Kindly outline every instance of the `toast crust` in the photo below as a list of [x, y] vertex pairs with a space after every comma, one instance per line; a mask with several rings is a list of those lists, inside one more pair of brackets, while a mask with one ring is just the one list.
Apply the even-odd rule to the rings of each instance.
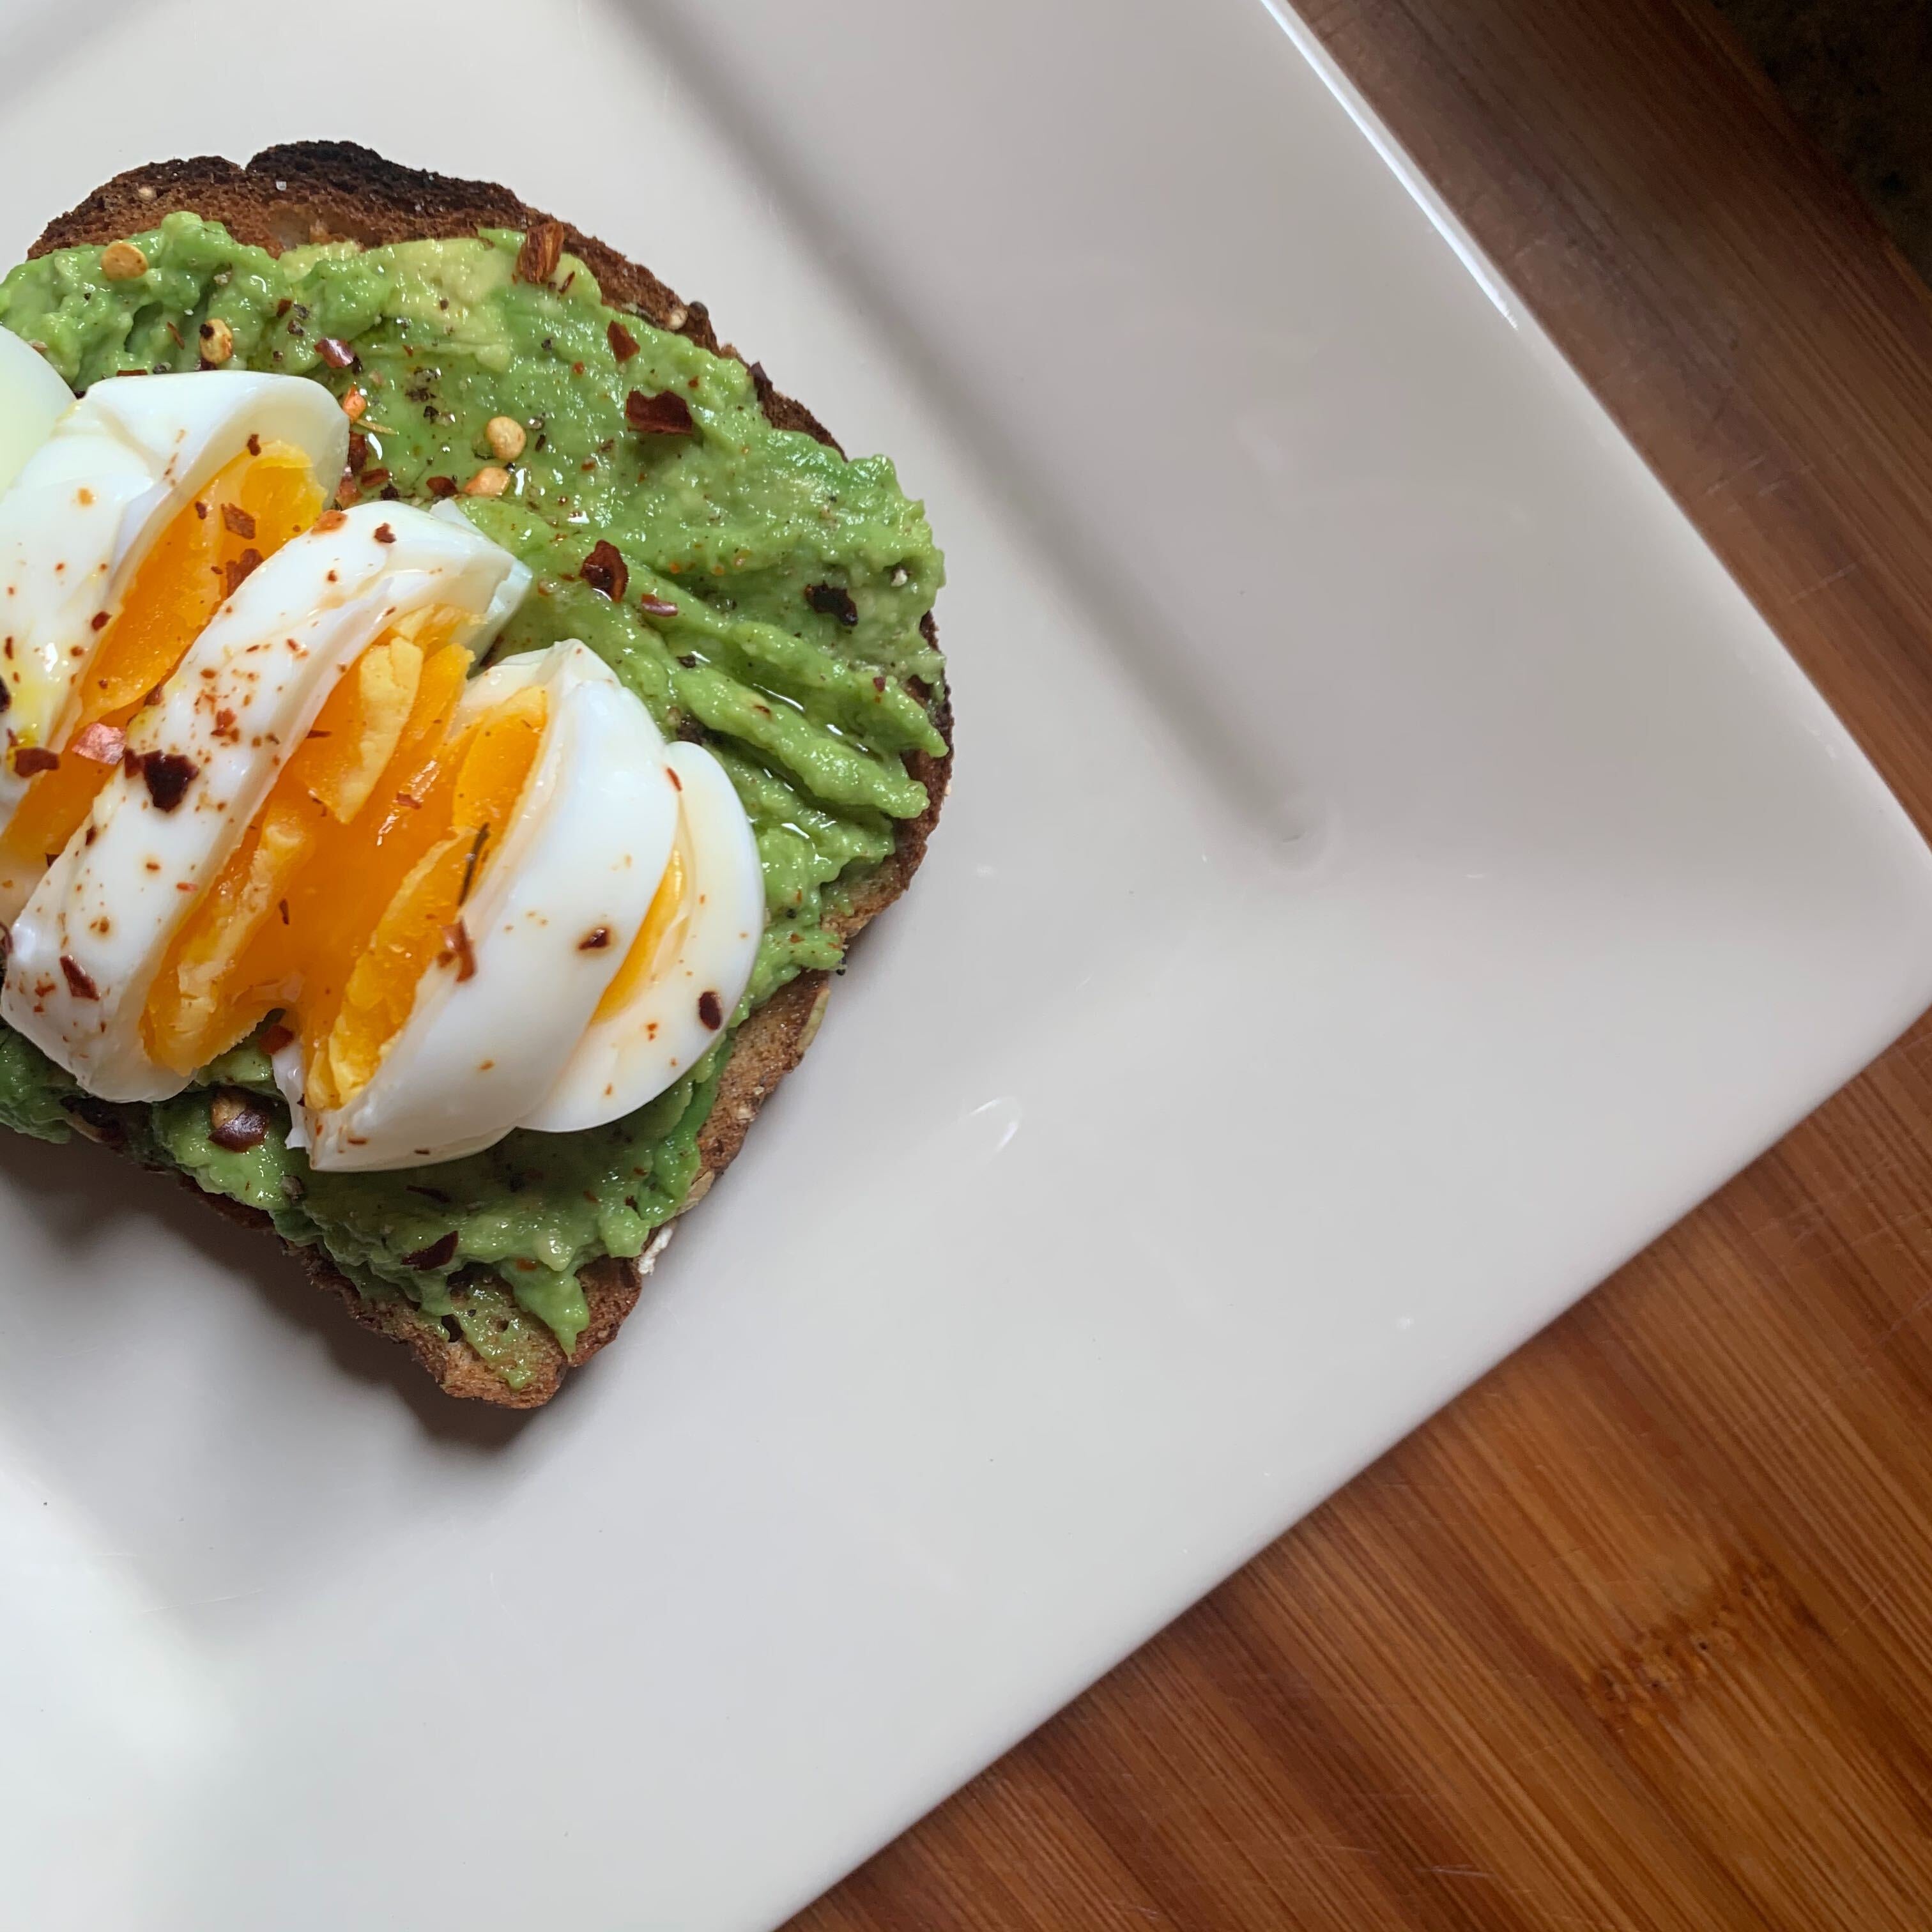
[[[286, 248], [345, 239], [368, 244], [470, 235], [481, 226], [526, 230], [556, 220], [499, 186], [404, 167], [353, 143], [315, 142], [271, 147], [243, 166], [208, 155], [149, 164], [119, 174], [47, 226], [29, 254], [110, 242], [152, 226], [166, 213], [184, 209], [223, 224], [238, 240], [279, 254]], [[568, 1355], [546, 1333], [534, 1375], [520, 1390], [510, 1390], [466, 1342], [408, 1304], [369, 1301], [316, 1250], [290, 1247], [315, 1286], [339, 1294], [355, 1320], [403, 1345], [446, 1394], [514, 1408], [537, 1408], [613, 1337], [639, 1298], [642, 1280], [676, 1223], [662, 1229], [638, 1262], [602, 1258], [580, 1271], [591, 1320]], [[757, 1114], [811, 1043], [830, 990], [830, 975], [814, 970], [791, 981], [740, 1027], [714, 1106], [699, 1140], [700, 1171], [682, 1213], [694, 1207], [740, 1150]], [[587, 264], [612, 306], [633, 308], [658, 328], [678, 332], [710, 351], [743, 360], [730, 343], [720, 344], [704, 304], [682, 299], [650, 270], [560, 220], [565, 249]], [[910, 884], [939, 815], [950, 776], [951, 752], [941, 759], [915, 752], [908, 767], [928, 793], [926, 811], [898, 826], [894, 851], [855, 892], [850, 914], [827, 924], [848, 943]], [[761, 407], [774, 427], [802, 431], [837, 450], [841, 446], [805, 406], [779, 392], [752, 364]], [[266, 1215], [196, 1188], [201, 1198], [232, 1219], [274, 1232]], [[950, 747], [953, 734], [950, 704], [942, 701], [936, 722]], [[926, 634], [936, 644], [938, 632], [928, 615]]]

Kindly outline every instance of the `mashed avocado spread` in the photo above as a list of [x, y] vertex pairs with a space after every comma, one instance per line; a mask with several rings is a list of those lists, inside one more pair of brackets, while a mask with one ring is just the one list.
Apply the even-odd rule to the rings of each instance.
[[[495, 463], [484, 425], [508, 416], [527, 433], [503, 495], [457, 498], [477, 526], [532, 566], [536, 584], [494, 655], [580, 638], [618, 671], [668, 734], [701, 737], [722, 760], [752, 819], [764, 866], [768, 923], [750, 990], [720, 1043], [686, 1078], [625, 1120], [577, 1134], [516, 1133], [482, 1156], [392, 1174], [320, 1174], [285, 1144], [280, 1101], [267, 1138], [247, 1152], [226, 1152], [211, 1138], [210, 1090], [236, 1086], [272, 1097], [266, 1055], [238, 1047], [169, 1102], [106, 1109], [18, 1035], [0, 1025], [0, 1124], [51, 1140], [107, 1127], [138, 1156], [270, 1214], [286, 1239], [320, 1245], [368, 1296], [406, 1300], [464, 1334], [512, 1388], [530, 1379], [532, 1341], [546, 1330], [568, 1351], [588, 1320], [577, 1270], [599, 1256], [634, 1257], [682, 1204], [698, 1173], [698, 1144], [739, 1022], [802, 970], [836, 967], [842, 949], [826, 924], [927, 801], [904, 754], [945, 751], [933, 714], [944, 665], [921, 631], [944, 574], [922, 506], [905, 498], [886, 458], [848, 460], [805, 434], [771, 426], [746, 367], [607, 304], [590, 272], [568, 254], [541, 284], [517, 278], [521, 236], [507, 231], [368, 248], [338, 243], [270, 255], [185, 212], [130, 238], [148, 264], [133, 280], [110, 279], [96, 248], [64, 250], [16, 267], [0, 282], [0, 322], [36, 346], [74, 389], [123, 373], [194, 369], [203, 321], [226, 324], [236, 367], [307, 376], [368, 399], [351, 460], [360, 492], [431, 502]], [[626, 422], [631, 392], [685, 400], [692, 434], [638, 434]], [[610, 573], [583, 566], [599, 542], [615, 545], [628, 572], [621, 598], [604, 595]]]

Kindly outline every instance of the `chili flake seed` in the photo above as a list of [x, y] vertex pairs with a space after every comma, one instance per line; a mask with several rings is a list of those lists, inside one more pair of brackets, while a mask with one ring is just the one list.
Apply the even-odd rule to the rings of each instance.
[[620, 553], [608, 539], [600, 539], [587, 556], [580, 571], [582, 580], [614, 602], [622, 600], [628, 586], [628, 568]]
[[218, 368], [231, 360], [234, 350], [234, 336], [230, 326], [221, 319], [211, 316], [201, 324], [199, 332], [199, 353], [203, 365]]
[[640, 434], [688, 435], [694, 434], [695, 424], [686, 399], [672, 392], [650, 396], [634, 389], [628, 394], [624, 410], [628, 424]]
[[514, 460], [523, 454], [527, 442], [526, 433], [522, 424], [509, 416], [500, 416], [491, 418], [484, 427], [484, 440], [492, 454], [505, 464]]
[[341, 408], [352, 422], [358, 422], [364, 416], [368, 407], [368, 398], [360, 388], [352, 388], [345, 393], [341, 401]]
[[512, 479], [508, 471], [500, 466], [492, 465], [480, 468], [463, 487], [463, 494], [470, 496], [493, 498], [501, 496], [509, 488]]
[[228, 1151], [244, 1152], [260, 1146], [267, 1136], [270, 1124], [266, 1110], [257, 1097], [238, 1090], [221, 1089], [214, 1094], [210, 1103], [211, 1138], [216, 1145]]
[[679, 607], [676, 603], [647, 592], [640, 596], [638, 608], [644, 614], [662, 619], [674, 618], [679, 614]]
[[149, 266], [147, 257], [138, 247], [129, 242], [120, 241], [109, 244], [102, 252], [100, 263], [102, 272], [109, 280], [122, 281], [136, 279], [146, 274]]

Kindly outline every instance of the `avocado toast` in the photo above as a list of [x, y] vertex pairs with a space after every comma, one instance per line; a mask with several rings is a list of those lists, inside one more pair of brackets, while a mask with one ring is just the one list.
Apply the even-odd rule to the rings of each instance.
[[[361, 1322], [402, 1342], [447, 1392], [520, 1408], [537, 1406], [616, 1332], [675, 1217], [700, 1199], [815, 1030], [833, 972], [855, 934], [908, 884], [938, 812], [950, 763], [951, 720], [931, 610], [943, 570], [928, 529], [882, 458], [849, 464], [816, 419], [716, 340], [706, 312], [601, 244], [493, 187], [404, 170], [354, 146], [308, 144], [268, 150], [244, 168], [216, 158], [164, 164], [122, 175], [55, 223], [0, 288], [0, 318], [78, 389], [110, 374], [229, 366], [316, 379], [343, 400], [356, 424], [340, 499], [428, 504], [457, 497], [475, 524], [535, 572], [535, 592], [511, 620], [497, 654], [578, 637], [614, 668], [668, 734], [710, 745], [729, 772], [757, 836], [769, 920], [749, 990], [716, 1048], [684, 1078], [624, 1120], [574, 1133], [518, 1132], [482, 1154], [397, 1174], [318, 1174], [292, 1150], [259, 1043], [237, 1048], [178, 1096], [148, 1106], [97, 1102], [16, 1034], [0, 1031], [0, 1123], [52, 1138], [78, 1130], [180, 1177], [222, 1211], [276, 1232]], [[220, 1124], [238, 1106], [259, 1110], [267, 1131], [236, 1149]]]

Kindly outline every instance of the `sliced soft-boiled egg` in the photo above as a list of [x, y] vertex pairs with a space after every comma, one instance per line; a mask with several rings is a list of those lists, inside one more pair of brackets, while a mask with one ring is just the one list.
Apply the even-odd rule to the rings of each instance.
[[672, 1085], [702, 1057], [733, 1015], [750, 979], [765, 922], [764, 878], [754, 838], [740, 800], [718, 761], [702, 746], [680, 742], [668, 748], [664, 760], [679, 789], [679, 830], [647, 916], [560, 1078], [521, 1124], [541, 1131], [568, 1132], [596, 1126], [627, 1114]]
[[470, 528], [396, 504], [326, 512], [239, 583], [158, 693], [133, 717], [80, 831], [66, 844], [14, 922], [0, 1014], [100, 1098], [159, 1100], [180, 1090], [200, 1065], [249, 1032], [284, 992], [292, 970], [276, 950], [276, 933], [292, 929], [296, 907], [349, 899], [422, 808], [408, 785], [439, 746], [464, 694], [472, 646], [480, 650], [529, 577], [514, 558]]
[[425, 842], [405, 873], [386, 866], [382, 886], [342, 933], [345, 979], [299, 993], [287, 1011], [297, 1040], [278, 1056], [278, 1072], [313, 1165], [324, 1171], [400, 1168], [480, 1150], [515, 1127], [554, 1084], [644, 925], [676, 832], [678, 794], [650, 715], [587, 646], [567, 642], [508, 660], [473, 680], [456, 710], [438, 771], [423, 784]]
[[0, 491], [10, 486], [33, 452], [45, 442], [58, 420], [75, 403], [71, 391], [40, 354], [21, 338], [0, 326]]
[[128, 723], [250, 573], [320, 514], [341, 474], [347, 448], [347, 421], [328, 391], [308, 380], [223, 370], [100, 382], [66, 411], [0, 499], [0, 694], [6, 752], [0, 760], [0, 920], [12, 916], [76, 830], [118, 760]]

